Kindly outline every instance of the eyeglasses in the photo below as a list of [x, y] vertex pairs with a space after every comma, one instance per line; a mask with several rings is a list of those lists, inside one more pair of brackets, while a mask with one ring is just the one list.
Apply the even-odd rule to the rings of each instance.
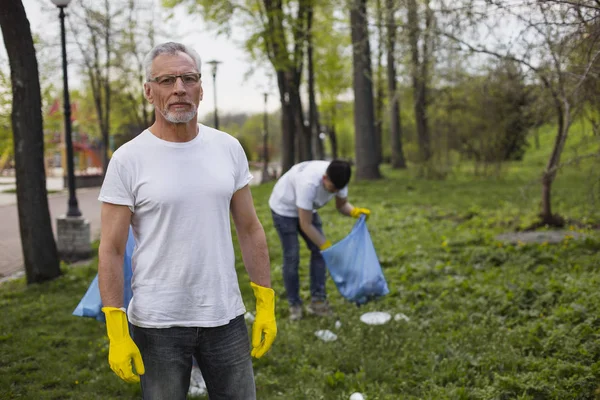
[[181, 78], [182, 81], [185, 86], [192, 86], [198, 83], [201, 77], [201, 73], [186, 73], [188, 74], [176, 75], [164, 75], [149, 79], [148, 78], [148, 82], [155, 82], [164, 87], [170, 87], [175, 85], [177, 78]]

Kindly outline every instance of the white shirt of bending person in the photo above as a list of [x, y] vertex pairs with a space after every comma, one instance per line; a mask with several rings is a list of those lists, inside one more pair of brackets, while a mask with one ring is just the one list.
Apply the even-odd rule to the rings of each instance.
[[322, 182], [323, 178], [330, 163], [329, 161], [316, 160], [312, 161], [306, 161], [293, 166], [289, 171], [282, 175], [275, 185], [269, 200], [269, 206], [276, 213], [281, 216], [298, 218], [298, 208], [309, 210], [317, 210], [325, 205], [336, 196], [340, 198], [347, 198], [348, 194], [348, 186], [344, 187], [336, 193], [332, 193], [326, 190]]

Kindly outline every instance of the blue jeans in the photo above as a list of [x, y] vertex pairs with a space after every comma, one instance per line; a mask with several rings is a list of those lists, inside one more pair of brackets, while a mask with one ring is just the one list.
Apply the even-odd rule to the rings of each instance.
[[134, 340], [140, 350], [145, 368], [145, 374], [140, 376], [141, 380], [142, 396], [144, 400], [186, 400], [189, 387], [193, 356], [197, 361], [206, 384], [210, 400], [256, 400], [256, 393], [248, 334], [243, 314], [223, 326], [208, 328], [178, 327], [156, 329], [132, 326]]
[[[312, 301], [326, 300], [326, 290], [325, 286], [326, 276], [326, 265], [318, 246], [311, 241], [300, 228], [299, 222], [299, 218], [289, 217], [282, 216], [272, 211], [272, 215], [273, 221], [283, 247], [283, 274], [284, 284], [286, 289], [289, 306], [295, 306], [303, 304], [299, 294], [300, 283], [299, 282], [299, 255], [300, 251], [298, 238], [298, 234], [301, 235], [311, 253], [310, 266], [310, 288]], [[318, 213], [313, 212], [312, 224], [322, 233], [322, 223]]]

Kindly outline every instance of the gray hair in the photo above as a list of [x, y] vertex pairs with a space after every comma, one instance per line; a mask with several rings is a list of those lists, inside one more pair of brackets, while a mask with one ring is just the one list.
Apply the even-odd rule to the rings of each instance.
[[180, 52], [184, 53], [188, 55], [195, 61], [198, 71], [201, 72], [201, 61], [200, 57], [197, 52], [193, 49], [183, 44], [174, 42], [166, 42], [156, 46], [148, 53], [144, 59], [143, 64], [145, 71], [146, 79], [148, 80], [152, 78], [151, 73], [151, 69], [153, 60], [160, 55], [165, 54], [174, 55]]

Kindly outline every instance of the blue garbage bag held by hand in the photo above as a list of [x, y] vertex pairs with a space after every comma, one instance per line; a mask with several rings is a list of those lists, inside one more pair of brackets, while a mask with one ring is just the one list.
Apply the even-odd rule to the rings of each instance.
[[[105, 322], [105, 314], [101, 311], [102, 305], [98, 284], [98, 274], [89, 286], [87, 291], [72, 314], [76, 316], [96, 318], [99, 321]], [[135, 240], [130, 226], [128, 240], [126, 246], [123, 265], [124, 279], [123, 297], [124, 301], [124, 307], [127, 309], [133, 294], [131, 289], [132, 269], [132, 256], [135, 246]]]
[[357, 221], [348, 235], [340, 241], [322, 252], [329, 272], [341, 295], [348, 300], [359, 304], [364, 304], [370, 300], [388, 294], [389, 290], [366, 224], [366, 218], [363, 214]]

